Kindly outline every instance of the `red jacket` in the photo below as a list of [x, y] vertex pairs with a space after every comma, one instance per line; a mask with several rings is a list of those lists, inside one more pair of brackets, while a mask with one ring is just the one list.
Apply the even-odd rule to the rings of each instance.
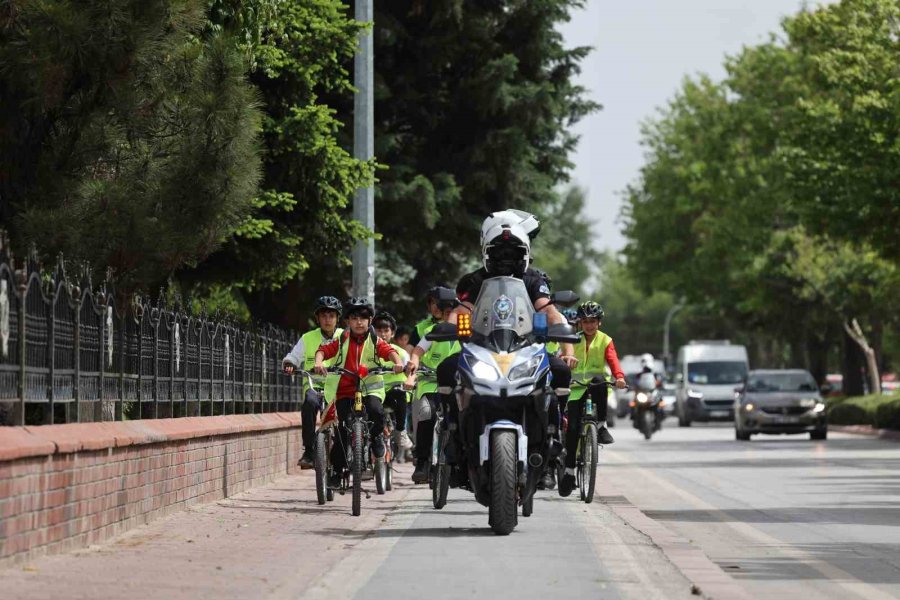
[[[348, 370], [356, 372], [358, 368], [362, 350], [365, 340], [371, 333], [367, 332], [361, 336], [355, 336], [348, 329], [336, 339], [324, 344], [318, 348], [323, 353], [325, 359], [330, 359], [337, 355], [345, 339], [349, 336], [348, 354], [343, 365], [338, 365]], [[353, 398], [357, 388], [356, 379], [342, 374], [339, 382], [335, 398]], [[377, 338], [375, 350], [377, 356], [387, 362], [394, 350], [390, 345], [381, 338]]]
[[615, 379], [624, 378], [624, 372], [622, 371], [614, 344], [611, 340], [605, 352], [605, 358], [612, 374]]

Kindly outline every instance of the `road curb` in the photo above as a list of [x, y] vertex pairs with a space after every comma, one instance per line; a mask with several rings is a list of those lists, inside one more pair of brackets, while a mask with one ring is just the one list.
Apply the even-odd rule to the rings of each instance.
[[717, 565], [697, 546], [677, 533], [649, 517], [623, 495], [609, 496], [609, 500], [600, 499], [601, 503], [605, 504], [631, 527], [647, 536], [663, 553], [691, 584], [693, 593], [711, 600], [751, 600], [751, 596], [732, 578]]
[[877, 429], [869, 425], [830, 425], [828, 426], [831, 431], [867, 436], [893, 441], [900, 441], [900, 431], [889, 430], [885, 429]]

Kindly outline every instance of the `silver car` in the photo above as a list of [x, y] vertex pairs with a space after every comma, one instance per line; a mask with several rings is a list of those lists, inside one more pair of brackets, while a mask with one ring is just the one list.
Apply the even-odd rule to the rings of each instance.
[[823, 440], [827, 438], [827, 422], [824, 404], [815, 381], [811, 374], [804, 370], [754, 370], [749, 372], [745, 384], [735, 389], [734, 413], [735, 417], [735, 435], [737, 440], [748, 441], [753, 434], [761, 433], [772, 434], [786, 434], [809, 433], [812, 440]]

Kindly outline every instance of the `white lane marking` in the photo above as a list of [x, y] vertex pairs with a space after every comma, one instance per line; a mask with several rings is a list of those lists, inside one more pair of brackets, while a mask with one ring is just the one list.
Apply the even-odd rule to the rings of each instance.
[[[303, 600], [333, 600], [337, 598], [353, 598], [389, 556], [393, 548], [420, 513], [412, 511], [398, 511], [409, 500], [430, 499], [431, 491], [425, 486], [408, 486], [405, 493], [396, 498], [396, 504], [390, 512], [375, 519], [367, 519], [354, 528], [357, 531], [368, 531], [372, 534], [348, 549], [345, 555], [335, 565], [325, 566], [325, 570], [317, 580], [311, 582], [305, 593], [299, 597]], [[392, 535], [381, 537], [377, 535], [378, 528], [390, 528]], [[362, 515], [366, 514], [364, 500]]]
[[637, 473], [654, 484], [663, 487], [695, 507], [709, 512], [715, 519], [746, 537], [766, 546], [788, 558], [799, 561], [826, 577], [830, 581], [850, 593], [867, 600], [895, 600], [895, 596], [891, 595], [872, 585], [862, 581], [836, 566], [826, 562], [805, 551], [789, 546], [785, 546], [786, 542], [767, 534], [747, 523], [733, 521], [720, 509], [647, 469], [625, 458], [615, 451], [608, 451], [607, 457], [613, 462], [620, 464], [626, 464]]

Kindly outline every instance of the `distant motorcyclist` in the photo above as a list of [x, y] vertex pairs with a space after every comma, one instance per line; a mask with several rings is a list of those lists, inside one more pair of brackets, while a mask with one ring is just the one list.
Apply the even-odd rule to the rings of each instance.
[[[342, 307], [341, 303], [335, 296], [323, 296], [317, 299], [314, 317], [319, 327], [304, 333], [289, 353], [282, 360], [282, 370], [289, 375], [296, 369], [302, 369], [312, 373], [315, 363], [315, 354], [320, 345], [337, 338], [343, 330], [337, 326]], [[314, 467], [313, 455], [315, 444], [315, 426], [319, 413], [326, 404], [334, 400], [338, 378], [315, 376], [314, 380], [315, 388], [305, 390], [303, 402], [301, 406], [302, 437], [304, 450], [298, 463], [301, 469], [310, 469]], [[325, 366], [333, 366], [330, 361]]]
[[[573, 372], [573, 377], [578, 381], [605, 381], [607, 365], [614, 376], [617, 389], [625, 388], [626, 384], [612, 338], [599, 330], [604, 313], [600, 305], [592, 301], [587, 301], [580, 305], [576, 315], [582, 328], [580, 343], [575, 346], [575, 355], [579, 361]], [[604, 386], [594, 386], [589, 388], [577, 382], [573, 387], [571, 398], [566, 406], [568, 421], [565, 444], [566, 448], [566, 466], [564, 478], [559, 483], [559, 494], [564, 497], [570, 495], [576, 484], [575, 472], [577, 451], [585, 403], [584, 396], [590, 388], [591, 399], [597, 411], [598, 427], [598, 441], [602, 444], [612, 444], [614, 440], [607, 427], [608, 389]]]

